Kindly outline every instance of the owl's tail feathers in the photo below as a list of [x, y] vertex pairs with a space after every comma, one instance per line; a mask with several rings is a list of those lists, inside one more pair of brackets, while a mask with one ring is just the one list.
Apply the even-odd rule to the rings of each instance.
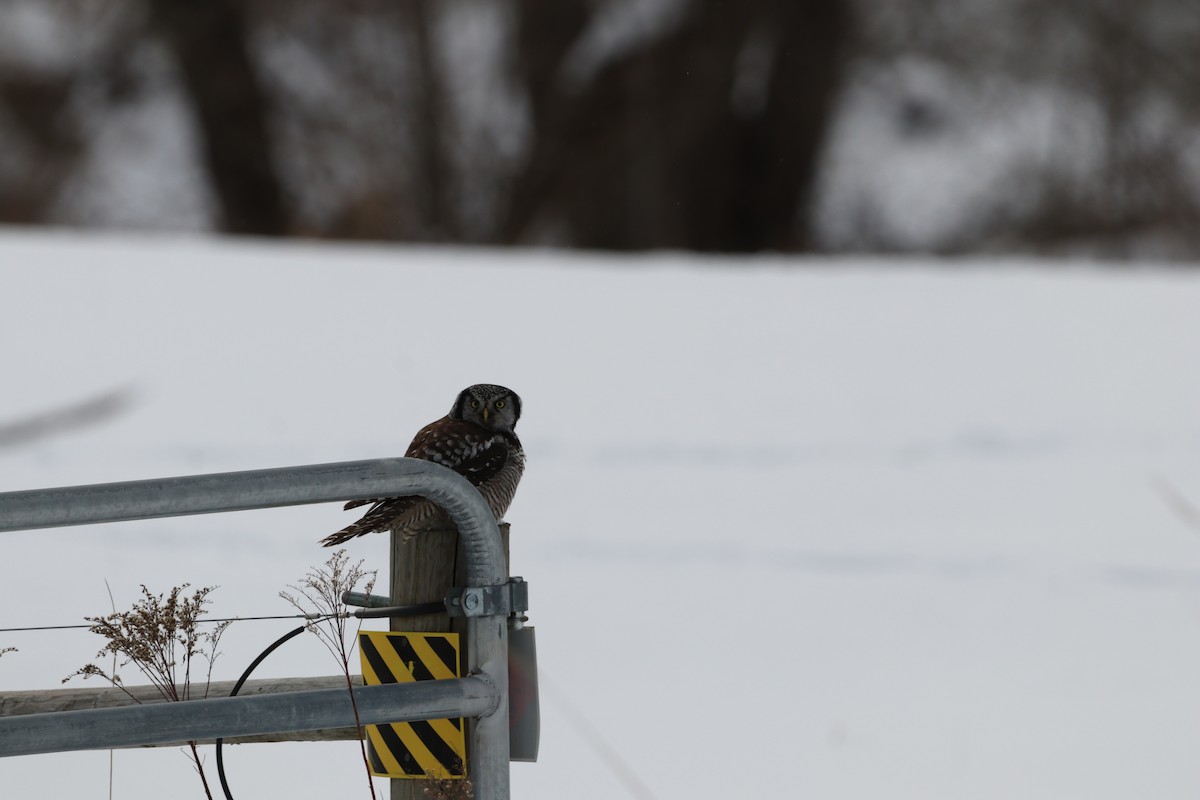
[[319, 542], [325, 547], [331, 547], [343, 544], [354, 538], [364, 535], [373, 531], [374, 527], [370, 524], [365, 526], [359, 521], [339, 531], [324, 538]]
[[[380, 514], [378, 509], [372, 509], [359, 520], [332, 534], [321, 540], [321, 544], [326, 547], [340, 545], [354, 538], [386, 528], [386, 514]], [[360, 501], [351, 501], [355, 503]]]
[[344, 508], [348, 509], [371, 503], [375, 504], [357, 521], [321, 540], [321, 544], [327, 547], [342, 544], [354, 538], [370, 533], [387, 530], [394, 520], [395, 515], [411, 502], [411, 498], [391, 498], [380, 500], [356, 500], [347, 502]]
[[375, 500], [361, 500], [351, 501], [346, 504], [347, 509], [370, 503], [375, 504], [356, 522], [321, 540], [321, 544], [327, 547], [343, 544], [351, 539], [370, 533], [385, 531], [403, 522], [405, 514], [413, 510], [414, 504], [421, 503], [421, 498], [413, 495]]

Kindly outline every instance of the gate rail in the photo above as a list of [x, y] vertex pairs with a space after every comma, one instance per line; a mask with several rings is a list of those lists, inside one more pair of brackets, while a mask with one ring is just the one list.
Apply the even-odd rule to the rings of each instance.
[[[0, 493], [0, 532], [409, 495], [425, 496], [446, 510], [458, 529], [466, 559], [467, 589], [484, 590], [507, 583], [507, 570], [497, 522], [480, 494], [465, 478], [446, 467], [421, 459], [395, 458]], [[0, 756], [156, 744], [166, 734], [173, 741], [336, 727], [354, 724], [349, 699], [343, 690], [326, 690], [214, 699], [163, 705], [0, 717]], [[354, 693], [365, 713], [363, 724], [461, 716], [477, 718], [469, 729], [469, 772], [477, 799], [506, 800], [509, 796], [508, 625], [485, 615], [466, 617], [466, 679], [355, 688]], [[121, 729], [120, 744], [113, 739]]]

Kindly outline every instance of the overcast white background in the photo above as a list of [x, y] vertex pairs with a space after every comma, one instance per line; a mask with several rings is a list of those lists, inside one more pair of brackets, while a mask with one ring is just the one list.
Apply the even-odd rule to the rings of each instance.
[[[401, 455], [416, 429], [446, 412], [459, 389], [479, 381], [505, 383], [523, 396], [528, 471], [511, 511], [513, 572], [528, 578], [544, 677], [541, 761], [513, 766], [514, 798], [633, 797], [576, 722], [572, 707], [603, 735], [654, 798], [1191, 798], [1200, 792], [1200, 535], [1164, 500], [1162, 482], [1200, 506], [1200, 277], [1166, 269], [1105, 270], [1085, 263], [699, 259], [672, 254], [628, 259], [541, 252], [222, 243], [214, 240], [44, 234], [0, 232], [0, 351], [5, 369], [0, 420], [8, 421], [124, 386], [129, 407], [109, 423], [0, 452], [0, 489], [7, 490]], [[108, 610], [107, 580], [120, 607], [135, 599], [139, 586], [216, 585], [214, 615], [288, 614], [277, 593], [327, 556], [315, 542], [353, 517], [329, 506], [5, 534], [0, 627], [65, 624]], [[366, 795], [353, 744], [237, 746], [226, 758], [235, 797]], [[100, 640], [79, 631], [0, 634], [0, 690], [51, 688], [94, 655]], [[0, 759], [4, 797], [108, 796], [107, 752]], [[116, 752], [115, 798], [200, 797], [202, 792], [179, 750]], [[227, 633], [215, 678], [232, 679], [291, 623], [237, 623]], [[315, 641], [300, 640], [273, 655], [255, 676], [332, 674], [337, 667]], [[386, 567], [386, 536], [357, 540], [350, 555]]]

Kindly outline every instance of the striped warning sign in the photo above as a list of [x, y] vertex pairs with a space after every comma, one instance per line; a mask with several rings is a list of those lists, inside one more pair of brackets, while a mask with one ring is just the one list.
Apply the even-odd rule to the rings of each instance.
[[[448, 779], [465, 777], [465, 739], [462, 718], [366, 726], [372, 775], [391, 778]], [[460, 677], [461, 669], [458, 633], [407, 633], [372, 631], [358, 634], [364, 682], [370, 684], [433, 680]]]

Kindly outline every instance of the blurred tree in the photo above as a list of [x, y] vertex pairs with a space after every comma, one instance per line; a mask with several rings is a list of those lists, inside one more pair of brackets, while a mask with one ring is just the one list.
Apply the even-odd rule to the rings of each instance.
[[249, 52], [249, 37], [242, 4], [236, 0], [147, 0], [153, 21], [174, 55], [184, 88], [197, 121], [205, 166], [218, 202], [222, 229], [231, 233], [282, 235], [288, 228], [280, 182], [273, 165], [273, 145], [268, 133], [267, 117], [269, 105]]
[[569, 57], [586, 32], [589, 3], [545, 1], [517, 3], [520, 65], [532, 109], [531, 147], [508, 204], [501, 239], [523, 241], [535, 223], [548, 217], [573, 245], [594, 248], [637, 249], [660, 247], [723, 251], [803, 248], [808, 242], [806, 207], [816, 177], [821, 145], [836, 105], [849, 26], [847, 5], [839, 0], [756, 0], [740, 3], [694, 0], [674, 27], [653, 41], [611, 55], [583, 78], [568, 79]]
[[[959, 208], [959, 222], [931, 237], [907, 243], [886, 230], [888, 213], [875, 212], [858, 233], [868, 249], [919, 249], [961, 252], [985, 249], [1089, 252], [1112, 257], [1189, 255], [1200, 252], [1200, 53], [1200, 5], [1190, 0], [1072, 0], [1048, 4], [1037, 0], [901, 0], [863, 15], [855, 50], [860, 68], [873, 76], [898, 76], [915, 64], [924, 76], [941, 73], [942, 84], [963, 87], [958, 98], [950, 91], [932, 99], [920, 86], [888, 84], [888, 91], [901, 96], [898, 116], [915, 107], [940, 124], [923, 128], [926, 147], [941, 144], [944, 164], [934, 179], [955, 168], [990, 175]], [[978, 161], [990, 137], [993, 165]], [[954, 165], [955, 152], [973, 155], [975, 162]], [[875, 100], [882, 106], [888, 100], [877, 91]], [[957, 126], [940, 123], [957, 118]]]
[[108, 421], [126, 411], [131, 402], [131, 391], [127, 388], [118, 388], [55, 409], [41, 412], [13, 421], [0, 421], [0, 450], [27, 445], [62, 433], [85, 428]]
[[399, 25], [411, 34], [411, 69], [413, 76], [413, 112], [411, 118], [417, 166], [411, 181], [414, 189], [412, 196], [416, 202], [416, 225], [423, 230], [425, 239], [437, 241], [455, 240], [457, 227], [454, 213], [448, 206], [447, 180], [450, 166], [447, 162], [445, 139], [447, 131], [443, 79], [438, 61], [429, 0], [407, 0], [396, 5], [401, 14]]
[[[835, 106], [848, 23], [844, 0], [755, 0], [738, 5], [712, 0], [657, 0], [667, 10], [658, 26], [633, 25], [598, 48], [596, 29], [630, 4], [558, 0], [512, 0], [507, 6], [470, 0], [383, 2], [240, 3], [235, 0], [144, 0], [153, 33], [166, 43], [191, 114], [223, 231], [277, 235], [292, 229], [310, 234], [440, 241], [539, 241], [548, 230], [563, 244], [602, 248], [673, 247], [738, 251], [803, 248], [807, 241], [805, 208], [813, 188], [822, 140]], [[462, 22], [493, 26], [473, 51], [466, 51]], [[502, 98], [496, 109], [471, 84], [482, 76]], [[42, 91], [47, 100], [70, 92], [70, 77]], [[52, 144], [56, 162], [69, 171], [68, 146]], [[45, 215], [45, 203], [25, 203], [29, 220]], [[17, 99], [20, 86], [10, 80], [7, 92]], [[300, 213], [293, 223], [286, 213], [291, 205]]]
[[[0, 6], [0, 219], [20, 222], [128, 220], [166, 205], [152, 199], [122, 218], [107, 201], [121, 180], [150, 198], [188, 195], [179, 188], [207, 183], [185, 203], [197, 224], [246, 233], [481, 243], [538, 243], [625, 250], [661, 247], [736, 252], [821, 249], [975, 251], [981, 249], [1064, 251], [1087, 241], [1109, 255], [1130, 255], [1142, 240], [1175, 241], [1183, 254], [1200, 251], [1200, 8], [1193, 0], [894, 0], [475, 0], [119, 0], [12, 0]], [[175, 139], [144, 165], [141, 136]]]
[[0, 106], [8, 123], [8, 136], [0, 158], [0, 220], [26, 224], [37, 223], [45, 220], [63, 184], [71, 174], [81, 150], [79, 131], [69, 120], [69, 102], [76, 79], [75, 74], [29, 71], [9, 67], [0, 78]]
[[1049, 79], [1074, 96], [1088, 98], [1093, 106], [1092, 144], [1096, 153], [1095, 163], [1083, 179], [1052, 168], [1043, 169], [1037, 203], [1019, 234], [1041, 246], [1085, 238], [1106, 240], [1113, 255], [1134, 255], [1124, 251], [1141, 235], [1167, 235], [1189, 239], [1193, 248], [1200, 246], [1200, 194], [1197, 190], [1196, 132], [1200, 124], [1200, 50], [1194, 46], [1200, 38], [1200, 6], [1188, 0], [1073, 0], [1050, 6], [1027, 3], [1023, 19], [1036, 28], [1072, 31], [1077, 42], [1057, 65], [1046, 64], [1045, 72], [1028, 80]]
[[[62, 9], [58, 15], [47, 14], [41, 19], [27, 6], [16, 2], [0, 7], [0, 85], [0, 220], [28, 224], [42, 222], [51, 216], [63, 188], [77, 168], [86, 146], [79, 112], [81, 89], [92, 75], [118, 73], [120, 66], [113, 49], [93, 42], [68, 39], [69, 48], [61, 53], [44, 53], [46, 39], [83, 26], [105, 31], [109, 15], [74, 8]], [[17, 29], [22, 21], [35, 35]]]

